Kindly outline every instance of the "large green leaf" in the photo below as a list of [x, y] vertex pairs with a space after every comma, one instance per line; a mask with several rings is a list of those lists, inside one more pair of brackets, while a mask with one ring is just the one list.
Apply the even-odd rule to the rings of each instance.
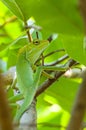
[[13, 13], [18, 16], [22, 19], [24, 19], [23, 16], [22, 12], [21, 11], [20, 7], [18, 7], [18, 5], [15, 0], [1, 0]]
[[61, 35], [61, 37], [60, 37], [62, 42], [64, 45], [64, 47], [69, 55], [74, 59], [81, 63], [82, 64], [86, 65], [86, 51], [84, 47], [84, 41], [83, 43], [84, 38], [83, 40], [84, 37], [80, 35], [79, 36], [75, 35], [77, 36], [67, 35]]
[[17, 56], [19, 49], [23, 47], [24, 45], [28, 44], [28, 41], [27, 36], [22, 36], [18, 38], [12, 42], [9, 46], [8, 59], [7, 66], [8, 68], [15, 65], [16, 64]]
[[[76, 95], [79, 84], [78, 82], [81, 82], [79, 81], [77, 82], [71, 79], [64, 78], [60, 78], [60, 80], [54, 83], [42, 96], [43, 99], [47, 102], [51, 104], [56, 104], [60, 105], [63, 109], [69, 112], [71, 111], [71, 107], [72, 107], [75, 96]], [[53, 98], [50, 98], [51, 97]]]
[[78, 34], [82, 32], [82, 25], [81, 18], [79, 14], [79, 12], [77, 8], [77, 0], [65, 0], [67, 1], [61, 0], [43, 0], [39, 1], [39, 0], [21, 0], [2, 0], [3, 3], [16, 15], [21, 19], [24, 21], [25, 21], [32, 16], [36, 19], [37, 23], [41, 25], [46, 31], [47, 29], [47, 33], [55, 32], [62, 33], [71, 33], [75, 34], [78, 33]]
[[38, 109], [37, 108], [38, 114], [38, 123], [43, 122], [41, 123], [46, 122], [47, 122], [49, 123], [45, 123], [45, 126], [46, 127], [41, 127], [40, 125], [39, 129], [43, 129], [43, 128], [47, 130], [47, 129], [51, 130], [50, 125], [48, 126], [46, 126], [48, 124], [50, 123], [51, 125], [51, 127], [53, 123], [53, 128], [51, 128], [56, 130], [56, 127], [59, 130], [63, 129], [59, 127], [59, 128], [55, 126], [54, 128], [54, 124], [57, 124], [57, 126], [59, 125], [63, 126], [67, 126], [68, 121], [70, 116], [70, 113], [72, 109], [73, 103], [74, 105], [75, 96], [77, 93], [78, 88], [79, 86], [79, 82], [80, 82], [78, 78], [77, 82], [72, 79], [71, 79], [63, 78], [63, 77], [59, 79], [60, 80], [56, 82], [50, 87], [42, 94], [38, 97], [37, 107]]

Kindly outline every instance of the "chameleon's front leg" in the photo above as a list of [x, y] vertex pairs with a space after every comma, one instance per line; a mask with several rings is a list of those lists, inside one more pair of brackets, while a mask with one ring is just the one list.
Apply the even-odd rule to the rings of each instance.
[[[41, 66], [37, 67], [36, 72], [34, 78], [34, 83], [35, 89], [37, 89], [39, 81], [40, 81], [41, 73], [42, 75], [43, 70], [47, 70], [60, 71], [64, 71], [68, 69], [69, 67], [69, 65], [58, 65], [56, 66]], [[48, 76], [47, 74], [48, 78], [54, 78], [52, 76]], [[46, 73], [45, 74], [46, 76]]]

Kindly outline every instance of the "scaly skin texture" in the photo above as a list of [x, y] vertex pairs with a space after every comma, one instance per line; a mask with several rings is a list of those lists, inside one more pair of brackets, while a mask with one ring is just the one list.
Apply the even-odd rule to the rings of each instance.
[[30, 43], [30, 44], [25, 46], [21, 49], [20, 50], [18, 56], [17, 64], [16, 65], [17, 73], [18, 87], [20, 91], [21, 95], [22, 93], [24, 97], [24, 101], [22, 105], [19, 110], [18, 110], [14, 119], [15, 122], [19, 122], [20, 119], [23, 113], [28, 109], [30, 105], [33, 100], [35, 94], [38, 87], [38, 82], [40, 78], [41, 70], [41, 69], [39, 66], [36, 70], [35, 75], [32, 68], [34, 64], [38, 59], [43, 51], [48, 47], [49, 43], [48, 41], [38, 41], [38, 44], [37, 41], [35, 45], [35, 43]]

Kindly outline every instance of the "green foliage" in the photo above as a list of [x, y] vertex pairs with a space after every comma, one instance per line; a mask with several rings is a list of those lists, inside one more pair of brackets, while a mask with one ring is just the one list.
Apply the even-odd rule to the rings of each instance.
[[[50, 52], [54, 51], [58, 49], [65, 49], [65, 53], [64, 51], [58, 52], [50, 56], [45, 59], [45, 64], [50, 63], [60, 58], [66, 54], [68, 54], [70, 57], [84, 65], [86, 65], [86, 59], [85, 61], [86, 53], [83, 47], [84, 46], [83, 39], [84, 41], [83, 30], [83, 25], [79, 10], [78, 9], [78, 1], [76, 0], [65, 0], [67, 1], [61, 0], [34, 0], [36, 1], [30, 0], [1, 0], [0, 5], [0, 26], [0, 39], [0, 72], [3, 72], [7, 70], [11, 67], [16, 65], [17, 56], [19, 49], [23, 47], [24, 45], [28, 44], [28, 38], [24, 29], [26, 23], [28, 19], [32, 17], [36, 22], [37, 24], [43, 28], [40, 34], [40, 39], [47, 39], [50, 34], [56, 33], [58, 37], [50, 43], [50, 46], [45, 50], [44, 55], [48, 54]], [[67, 126], [68, 120], [70, 116], [70, 114], [71, 108], [78, 88], [79, 82], [81, 80], [77, 79], [76, 82], [74, 79], [70, 79], [62, 77], [57, 81], [45, 92], [38, 97], [37, 109], [38, 115], [38, 123], [46, 123], [43, 125], [38, 125], [39, 130], [45, 129], [45, 130], [49, 129], [49, 130], [53, 129], [64, 130], [64, 128], [56, 126], [56, 125]], [[13, 95], [13, 93], [12, 88], [8, 93], [8, 97], [14, 96]], [[32, 35], [33, 39], [36, 39], [36, 31], [34, 31]], [[18, 17], [14, 19], [16, 20], [9, 21], [8, 19], [12, 19], [13, 15], [15, 15]], [[13, 117], [15, 112], [16, 108], [13, 104], [12, 108], [13, 110]], [[46, 79], [43, 76], [44, 79], [41, 79], [40, 84]], [[54, 124], [52, 127], [47, 123]], [[65, 63], [65, 61], [62, 62]], [[4, 3], [5, 5], [2, 4]]]
[[84, 43], [85, 45], [84, 40], [84, 36], [80, 35], [77, 36], [76, 34], [76, 36], [72, 35], [63, 35], [59, 36], [61, 40], [64, 45], [64, 47], [69, 55], [74, 59], [81, 63], [82, 64], [86, 65], [86, 60], [85, 59], [86, 55], [86, 51], [84, 47]]
[[[47, 29], [50, 34], [52, 29], [52, 32], [61, 33], [67, 33], [80, 34], [82, 31], [82, 25], [78, 9], [78, 4], [77, 0], [71, 1], [73, 0], [67, 0], [66, 2], [63, 0], [52, 0], [54, 1], [46, 0], [40, 1], [36, 0], [35, 2], [32, 0], [26, 1], [28, 0], [22, 1], [24, 0], [2, 0], [9, 9], [22, 20], [24, 21], [28, 20], [31, 16], [35, 18], [38, 24], [40, 24], [44, 29], [45, 30]], [[40, 12], [39, 14], [40, 10], [41, 11], [41, 15], [40, 16]], [[46, 23], [45, 21], [46, 19]]]

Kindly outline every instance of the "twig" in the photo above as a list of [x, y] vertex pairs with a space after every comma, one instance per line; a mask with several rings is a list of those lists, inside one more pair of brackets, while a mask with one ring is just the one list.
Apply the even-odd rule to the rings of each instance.
[[42, 30], [42, 27], [41, 26], [33, 25], [31, 25], [27, 26], [29, 25], [25, 26], [25, 28], [30, 29], [32, 28], [36, 30]]
[[43, 127], [52, 127], [55, 128], [53, 127], [58, 128], [62, 128], [66, 129], [66, 127], [61, 125], [49, 123], [48, 122], [45, 122], [41, 123], [36, 124], [40, 126], [41, 125]]
[[25, 27], [26, 30], [29, 42], [32, 42], [32, 37], [28, 28], [27, 22], [25, 20], [25, 25], [26, 29]]
[[56, 65], [69, 58], [69, 56], [67, 54], [57, 60], [49, 64], [49, 66], [53, 66]]
[[[63, 49], [58, 49], [60, 50], [56, 50], [51, 52], [44, 56], [44, 59], [47, 57], [52, 55], [56, 53], [57, 52], [66, 51]], [[42, 59], [43, 58], [39, 58], [36, 62], [36, 63]]]
[[0, 33], [0, 37], [7, 37], [8, 35], [4, 33], [2, 33], [1, 35]]
[[16, 19], [17, 21], [17, 17], [15, 16], [12, 17], [8, 19], [1, 25], [0, 26], [0, 30], [2, 28], [7, 24], [15, 21]]
[[51, 55], [56, 53], [57, 52], [65, 51], [65, 49], [60, 49], [53, 51], [43, 57], [45, 58]]

